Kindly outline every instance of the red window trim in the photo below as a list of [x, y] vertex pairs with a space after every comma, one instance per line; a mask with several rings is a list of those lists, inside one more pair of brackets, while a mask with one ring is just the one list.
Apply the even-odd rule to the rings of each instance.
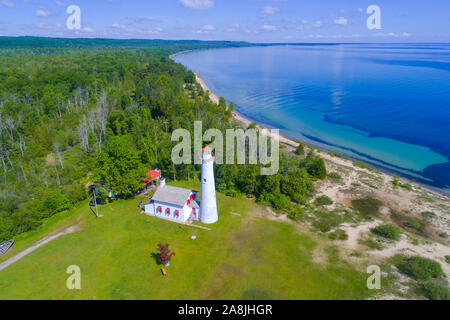
[[165, 212], [167, 214], [165, 215], [170, 215], [171, 211], [170, 212], [170, 208], [166, 208]]
[[175, 210], [174, 212], [174, 216], [179, 217], [179, 210]]
[[162, 207], [160, 206], [157, 207], [157, 212], [161, 212], [162, 214]]

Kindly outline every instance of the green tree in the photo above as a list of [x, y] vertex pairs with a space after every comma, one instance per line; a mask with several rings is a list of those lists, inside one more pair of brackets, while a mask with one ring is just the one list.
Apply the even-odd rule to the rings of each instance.
[[126, 198], [131, 197], [141, 188], [141, 180], [145, 171], [140, 161], [138, 152], [135, 150], [132, 138], [128, 135], [124, 135], [122, 136], [112, 137], [98, 158], [96, 172], [95, 172], [97, 180], [104, 183], [107, 187], [112, 188], [117, 192], [119, 196]]
[[291, 171], [285, 176], [281, 179], [280, 188], [282, 193], [289, 196], [292, 200], [299, 203], [303, 203], [306, 197], [312, 195], [314, 192], [314, 187], [313, 183], [307, 173], [304, 170], [296, 169]]
[[301, 142], [299, 142], [299, 144], [295, 151], [296, 154], [298, 155], [302, 155], [306, 152], [304, 151], [305, 145]]
[[302, 165], [307, 171], [310, 175], [312, 177], [315, 179], [322, 180], [326, 178], [327, 177], [327, 173], [325, 164], [324, 160], [320, 157], [316, 155], [315, 155], [313, 151], [311, 151], [303, 162]]

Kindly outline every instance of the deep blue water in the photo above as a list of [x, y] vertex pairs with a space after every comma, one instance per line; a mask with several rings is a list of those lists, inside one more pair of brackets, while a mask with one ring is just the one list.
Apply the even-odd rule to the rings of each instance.
[[198, 51], [178, 55], [173, 59], [200, 74], [212, 91], [235, 103], [237, 112], [256, 121], [278, 128], [287, 136], [359, 159], [439, 188], [449, 188], [450, 181], [450, 44], [365, 45], [309, 46], [286, 46], [239, 48]]

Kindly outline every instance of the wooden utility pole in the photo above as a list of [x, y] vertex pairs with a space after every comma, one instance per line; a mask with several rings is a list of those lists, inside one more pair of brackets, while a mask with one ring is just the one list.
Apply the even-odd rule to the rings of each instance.
[[96, 210], [96, 215], [97, 219], [99, 217], [98, 212], [98, 210], [96, 198], [95, 190], [94, 188], [93, 192], [95, 204]]
[[98, 208], [96, 199], [95, 188], [93, 191], [95, 204], [96, 208], [96, 217], [99, 218], [103, 217], [103, 215], [99, 215], [98, 210]]

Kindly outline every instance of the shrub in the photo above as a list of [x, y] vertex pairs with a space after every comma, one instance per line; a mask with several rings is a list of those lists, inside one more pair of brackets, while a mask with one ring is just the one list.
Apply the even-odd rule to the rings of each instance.
[[446, 262], [450, 264], [450, 255], [446, 255], [445, 258]]
[[448, 238], [448, 234], [444, 232], [443, 232], [438, 235], [442, 238], [443, 238], [447, 239]]
[[302, 167], [304, 167], [308, 173], [313, 179], [322, 180], [326, 178], [327, 177], [327, 173], [325, 164], [324, 160], [320, 157], [316, 155], [315, 155], [313, 151], [311, 151], [307, 156], [305, 160], [302, 163]]
[[355, 161], [354, 164], [354, 165], [361, 168], [366, 169], [370, 171], [374, 171], [374, 169], [369, 165], [363, 162], [359, 161]]
[[378, 241], [371, 239], [361, 239], [357, 241], [362, 245], [364, 245], [371, 249], [378, 250], [382, 250], [383, 248], [383, 247]]
[[410, 191], [414, 190], [413, 189], [411, 184], [407, 183], [403, 184], [401, 184], [401, 187]]
[[394, 240], [398, 240], [400, 236], [400, 230], [396, 225], [389, 223], [383, 223], [372, 230], [373, 232], [374, 233], [385, 238]]
[[321, 231], [322, 232], [327, 232], [336, 227], [337, 227], [343, 222], [344, 218], [340, 215], [332, 213], [328, 213], [324, 212], [318, 210], [314, 212], [315, 217], [318, 219], [313, 222], [313, 227]]
[[393, 181], [392, 182], [394, 188], [398, 188], [396, 187], [400, 186], [401, 182], [400, 184], [400, 179], [398, 177], [394, 177]]
[[433, 278], [440, 278], [445, 276], [440, 263], [430, 259], [419, 256], [408, 257], [402, 256], [395, 256], [396, 261], [395, 264], [399, 271], [415, 279], [427, 281]]
[[278, 195], [273, 197], [272, 202], [272, 203], [276, 209], [280, 209], [281, 210], [289, 208], [291, 204], [290, 202], [290, 198], [288, 196], [281, 194]]
[[315, 201], [316, 204], [320, 206], [325, 206], [333, 204], [333, 200], [327, 196], [325, 195], [321, 195], [323, 196], [319, 196]]
[[304, 151], [305, 145], [301, 142], [299, 142], [299, 146], [296, 148], [295, 153], [298, 155], [302, 155], [306, 152]]
[[[282, 193], [290, 197], [292, 201], [304, 202], [300, 200], [305, 197], [311, 195], [315, 192], [314, 188], [314, 184], [307, 172], [303, 170], [297, 169], [291, 171], [283, 177], [280, 182], [280, 189]], [[269, 189], [268, 192], [272, 192]]]
[[238, 195], [239, 194], [238, 191], [237, 191], [233, 189], [228, 189], [230, 190], [226, 190], [225, 193], [226, 196], [236, 198]]
[[430, 219], [432, 219], [436, 217], [436, 214], [434, 212], [426, 211], [427, 212], [422, 212], [422, 216], [425, 218]]
[[347, 234], [344, 230], [339, 229], [333, 232], [328, 234], [328, 238], [332, 240], [346, 240], [348, 239], [348, 235]]
[[325, 220], [320, 220], [313, 223], [314, 227], [315, 227], [322, 232], [326, 232], [330, 231], [332, 227], [329, 221]]
[[59, 190], [50, 190], [45, 193], [46, 198], [44, 199], [43, 204], [46, 209], [46, 212], [43, 212], [41, 217], [43, 218], [51, 216], [59, 212], [69, 209], [71, 205], [69, 198], [66, 194], [64, 194]]
[[354, 251], [349, 255], [352, 257], [362, 257], [362, 253], [358, 251]]
[[419, 220], [412, 218], [407, 220], [404, 224], [405, 227], [408, 228], [417, 230], [421, 230], [423, 227], [422, 223]]
[[341, 180], [342, 178], [340, 174], [336, 172], [332, 172], [328, 174], [328, 178], [333, 181], [337, 182]]
[[378, 214], [379, 209], [383, 204], [382, 202], [376, 199], [370, 198], [364, 198], [366, 199], [361, 199], [353, 200], [352, 203], [353, 207], [357, 210], [366, 218], [372, 218]]
[[300, 219], [304, 213], [305, 212], [304, 208], [299, 207], [295, 207], [288, 215], [289, 218], [295, 221], [301, 220]]
[[438, 281], [428, 281], [430, 282], [423, 283], [420, 287], [421, 290], [425, 297], [426, 297], [432, 300], [450, 300], [450, 291], [446, 282]]
[[69, 199], [70, 202], [72, 203], [76, 203], [84, 200], [88, 198], [88, 194], [87, 194], [85, 186], [81, 184], [76, 184], [69, 188], [68, 188], [67, 192]]

